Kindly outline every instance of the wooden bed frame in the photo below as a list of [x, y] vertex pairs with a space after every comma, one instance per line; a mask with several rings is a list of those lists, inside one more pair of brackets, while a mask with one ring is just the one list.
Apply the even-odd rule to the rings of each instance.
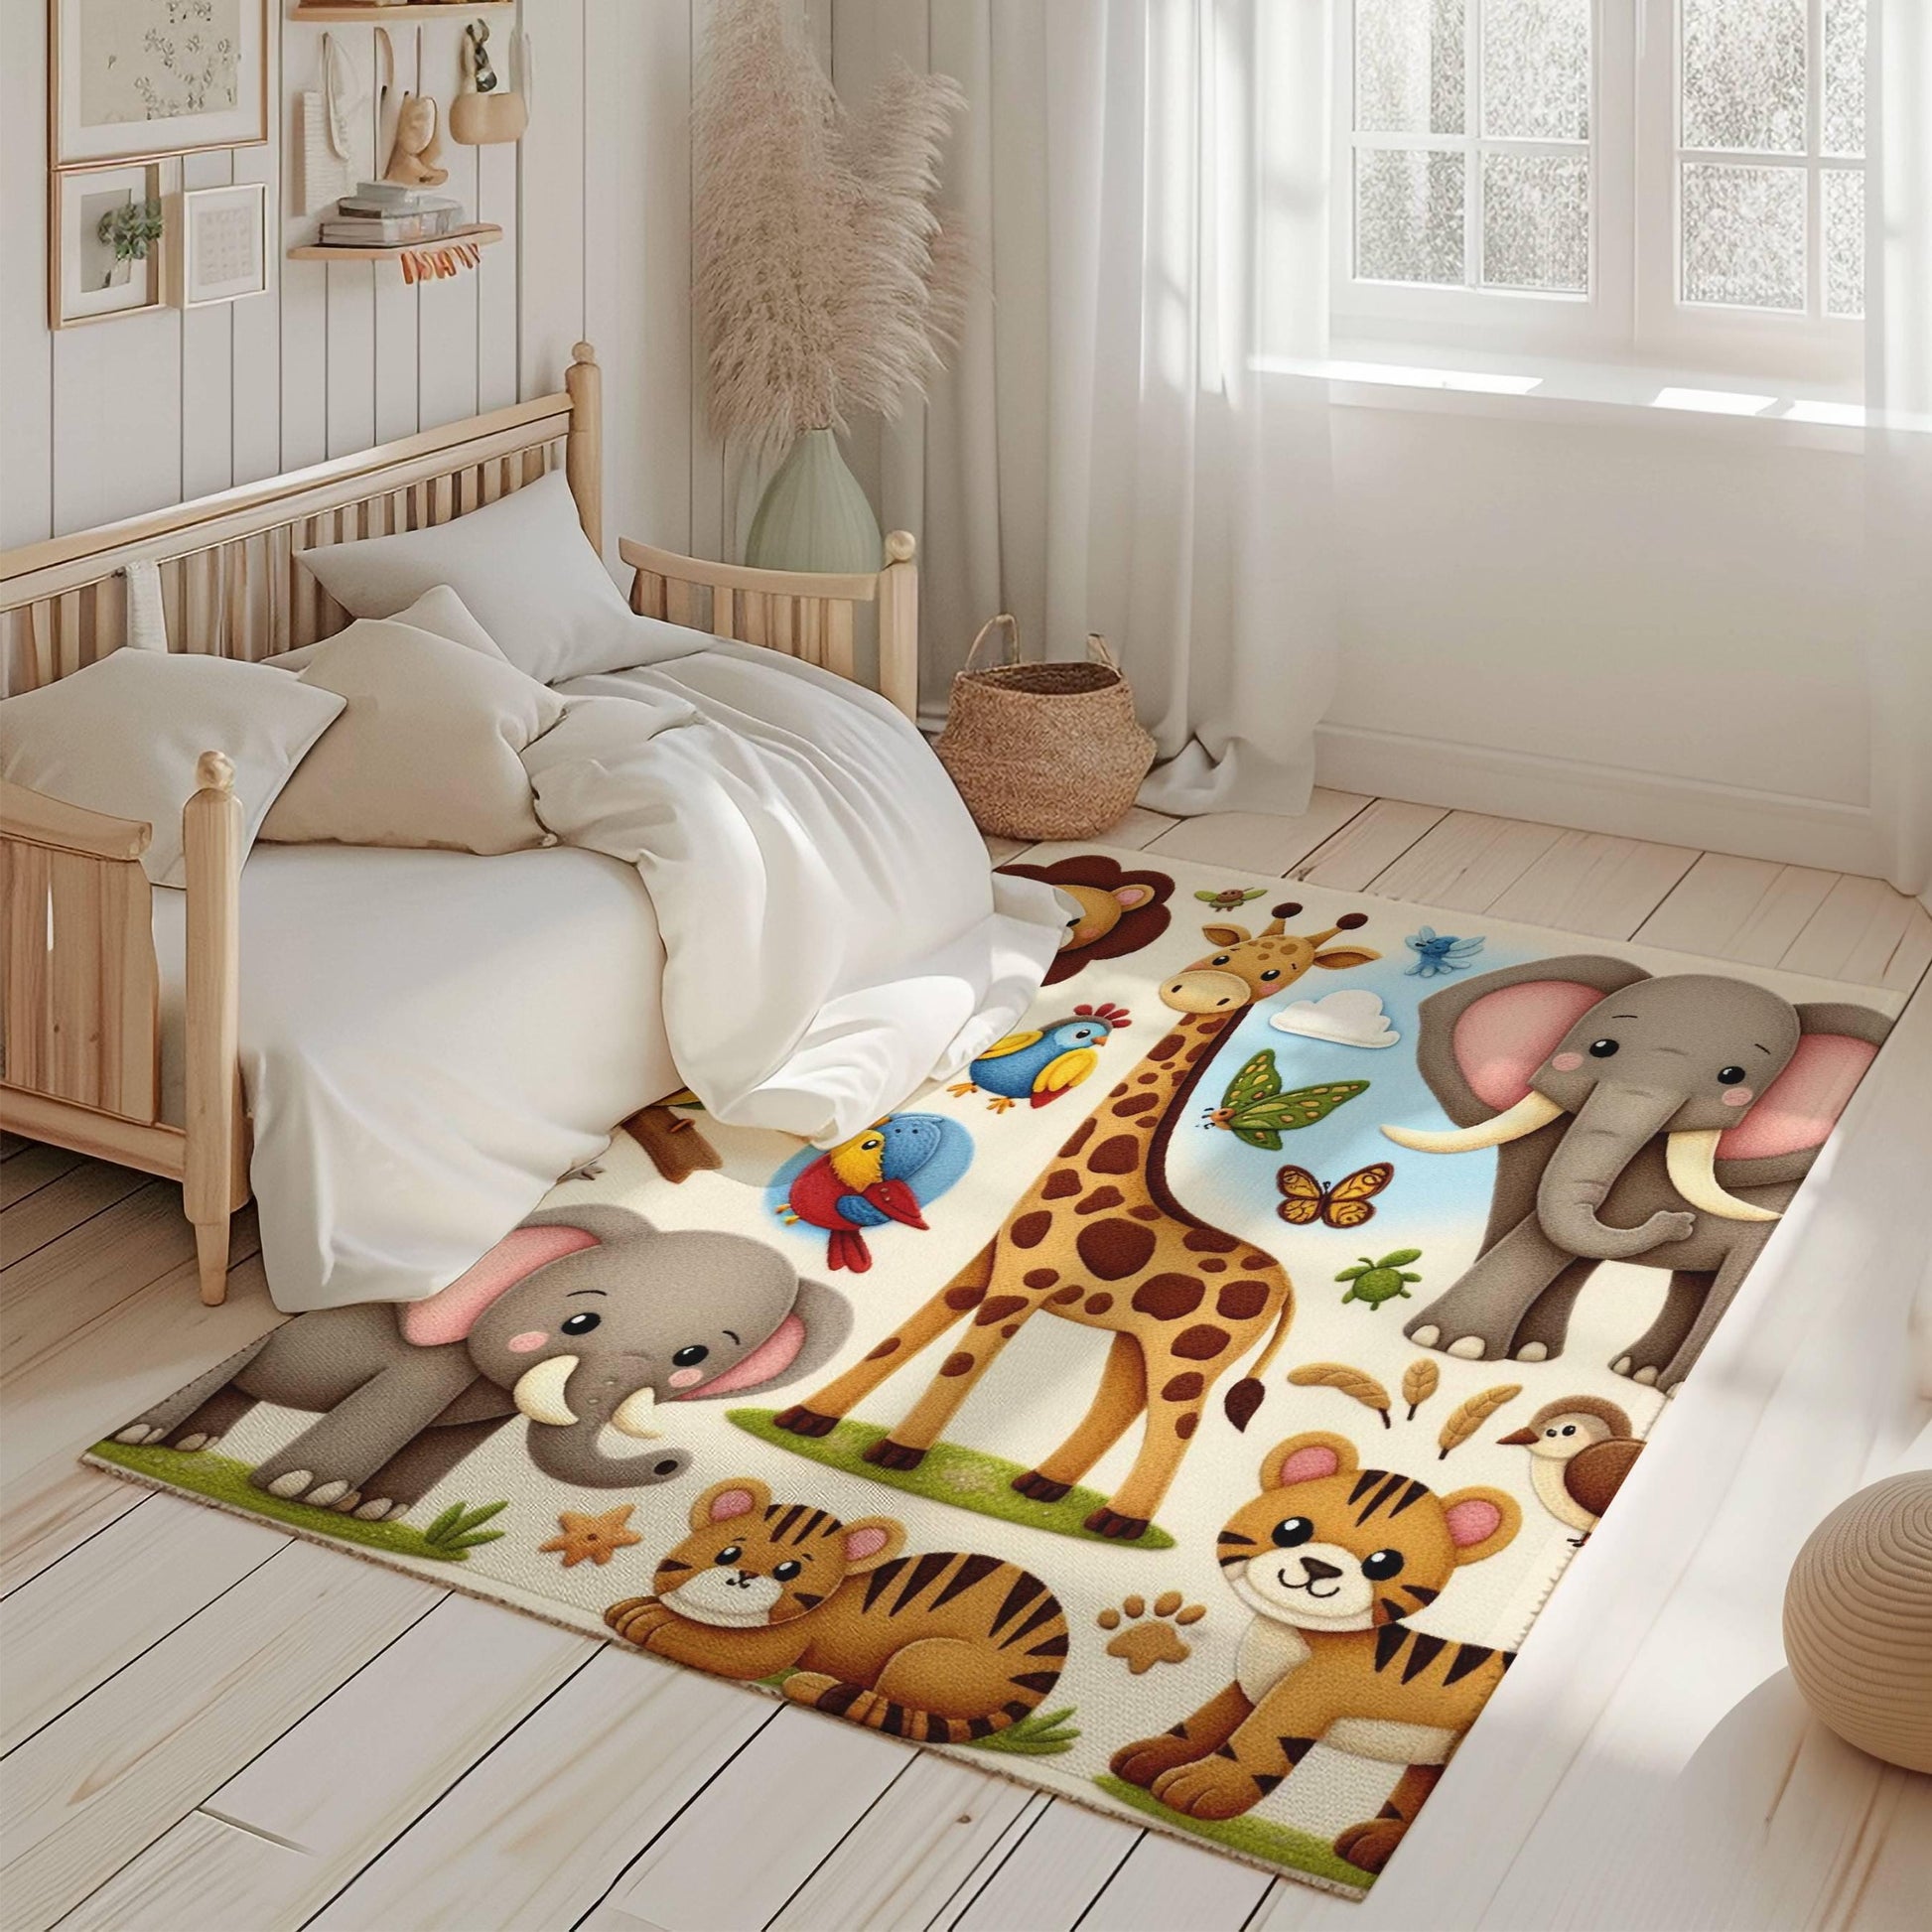
[[[231, 1214], [248, 1199], [249, 1133], [238, 1067], [240, 811], [228, 759], [212, 749], [201, 758], [196, 794], [186, 802], [186, 1119], [162, 1120], [161, 1026], [150, 886], [139, 862], [153, 830], [0, 781], [0, 1129], [182, 1181], [205, 1304], [224, 1299]], [[334, 634], [351, 620], [298, 561], [302, 549], [442, 523], [494, 501], [562, 464], [588, 539], [602, 551], [600, 372], [591, 346], [579, 343], [562, 391], [343, 458], [133, 519], [0, 554], [0, 693], [33, 689], [84, 668], [124, 643], [126, 565], [158, 563], [171, 648], [255, 660]], [[635, 570], [629, 603], [637, 612], [774, 649], [853, 678], [857, 607], [878, 606], [879, 689], [910, 717], [916, 701], [917, 585], [912, 537], [894, 532], [878, 575], [787, 574], [706, 562], [624, 540], [619, 555]]]

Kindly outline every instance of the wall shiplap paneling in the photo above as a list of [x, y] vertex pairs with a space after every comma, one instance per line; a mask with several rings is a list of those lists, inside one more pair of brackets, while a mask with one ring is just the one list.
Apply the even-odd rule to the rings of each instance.
[[[505, 233], [471, 274], [407, 288], [393, 265], [289, 263], [285, 248], [313, 238], [314, 221], [295, 205], [296, 96], [319, 85], [323, 29], [286, 20], [287, 0], [270, 0], [274, 143], [168, 164], [192, 188], [255, 180], [268, 184], [277, 257], [269, 296], [189, 313], [174, 311], [52, 334], [46, 326], [45, 10], [38, 0], [10, 0], [0, 57], [0, 548], [19, 545], [273, 475], [556, 388], [578, 339], [593, 341], [606, 369], [607, 550], [623, 534], [677, 546], [727, 539], [725, 464], [704, 439], [694, 394], [689, 294], [690, 224], [689, 88], [706, 0], [523, 0], [516, 19], [532, 40], [530, 128], [521, 144], [469, 148], [444, 139], [448, 191]], [[464, 11], [453, 7], [448, 21], [391, 23], [395, 90], [428, 90], [446, 107], [457, 89]], [[378, 132], [373, 24], [328, 28], [367, 83], [373, 157], [386, 160], [386, 127]], [[512, 20], [492, 18], [491, 57], [508, 82]], [[694, 485], [707, 507], [693, 518]]]

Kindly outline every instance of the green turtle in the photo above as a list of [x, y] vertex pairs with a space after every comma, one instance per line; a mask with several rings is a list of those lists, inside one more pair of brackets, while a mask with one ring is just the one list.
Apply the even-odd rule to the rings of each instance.
[[1360, 1301], [1373, 1308], [1391, 1299], [1410, 1297], [1409, 1285], [1422, 1279], [1420, 1275], [1405, 1271], [1406, 1265], [1419, 1259], [1422, 1251], [1411, 1248], [1390, 1252], [1378, 1262], [1364, 1256], [1358, 1265], [1339, 1272], [1334, 1279], [1351, 1285], [1341, 1302]]

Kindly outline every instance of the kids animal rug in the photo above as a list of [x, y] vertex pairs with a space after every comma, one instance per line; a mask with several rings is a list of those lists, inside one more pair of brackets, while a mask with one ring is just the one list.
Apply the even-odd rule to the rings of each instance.
[[1885, 1035], [1896, 1000], [1779, 976], [1131, 855], [1055, 847], [1020, 868], [1063, 886], [1077, 908], [1051, 981], [1026, 1023], [958, 1079], [828, 1150], [712, 1122], [682, 1095], [643, 1113], [464, 1276], [427, 1301], [306, 1312], [97, 1444], [89, 1459], [874, 1729], [932, 1747], [1352, 1896], [1373, 1885], [1583, 1544], [1619, 1492]]

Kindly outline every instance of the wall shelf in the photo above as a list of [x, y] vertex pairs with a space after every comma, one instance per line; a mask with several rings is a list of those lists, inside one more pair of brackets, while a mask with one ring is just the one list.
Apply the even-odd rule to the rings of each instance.
[[407, 0], [406, 4], [391, 5], [328, 3], [324, 0], [300, 0], [290, 9], [289, 18], [298, 23], [316, 24], [384, 23], [394, 20], [419, 21], [430, 16], [461, 19], [479, 12], [502, 12], [511, 10], [515, 0]]
[[[497, 224], [477, 223], [455, 229], [446, 234], [419, 242], [389, 245], [365, 246], [327, 245], [319, 243], [298, 245], [287, 250], [288, 260], [336, 262], [399, 260], [404, 253], [424, 253], [462, 243], [482, 247], [503, 239], [503, 229]], [[382, 11], [400, 11], [404, 9], [389, 8]]]

